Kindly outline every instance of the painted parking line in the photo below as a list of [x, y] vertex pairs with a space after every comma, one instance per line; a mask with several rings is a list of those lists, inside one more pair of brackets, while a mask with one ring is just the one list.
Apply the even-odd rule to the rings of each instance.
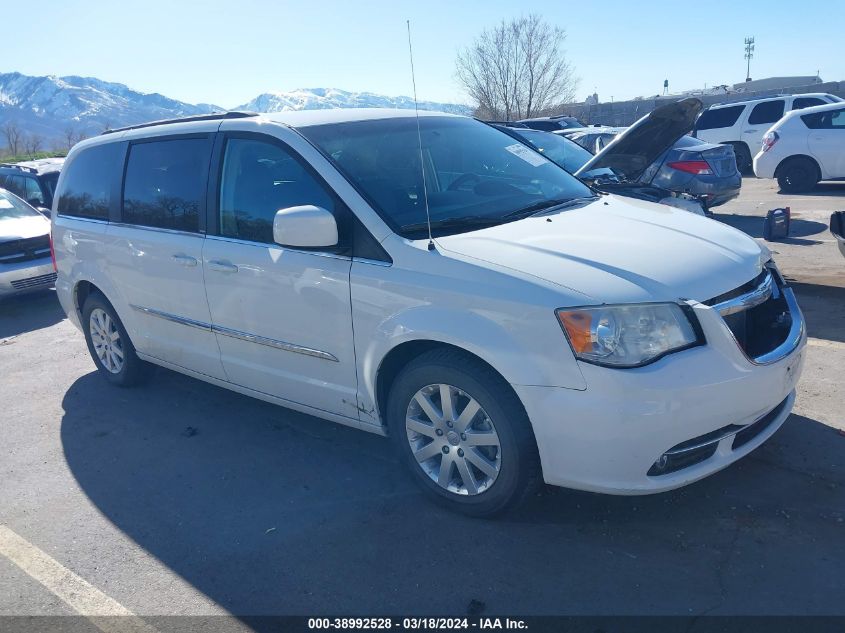
[[836, 341], [832, 340], [824, 339], [812, 338], [808, 338], [808, 345], [813, 347], [817, 347], [837, 350], [841, 351], [845, 351], [845, 342]]
[[146, 623], [129, 610], [7, 527], [0, 524], [0, 554], [6, 558], [60, 599], [76, 612], [87, 618], [98, 628], [106, 633], [157, 633], [157, 630]]

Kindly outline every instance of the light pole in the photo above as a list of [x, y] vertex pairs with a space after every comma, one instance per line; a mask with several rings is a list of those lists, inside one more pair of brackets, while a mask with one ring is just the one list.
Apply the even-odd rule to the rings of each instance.
[[750, 72], [750, 62], [753, 57], [754, 45], [755, 40], [754, 37], [749, 37], [744, 39], [745, 49], [745, 53], [744, 57], [747, 61], [747, 71], [746, 82], [751, 81]]

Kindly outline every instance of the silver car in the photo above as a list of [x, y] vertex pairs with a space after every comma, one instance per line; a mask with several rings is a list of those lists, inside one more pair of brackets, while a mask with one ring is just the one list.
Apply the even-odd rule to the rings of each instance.
[[51, 254], [50, 237], [50, 221], [41, 213], [18, 197], [4, 189], [0, 189], [0, 298], [24, 292], [48, 288], [55, 283], [56, 273]]

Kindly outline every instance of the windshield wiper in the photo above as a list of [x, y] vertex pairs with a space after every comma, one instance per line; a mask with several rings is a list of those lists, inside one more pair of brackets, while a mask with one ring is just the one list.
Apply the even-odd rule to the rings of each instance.
[[[438, 229], [446, 229], [472, 227], [484, 227], [497, 225], [502, 223], [502, 217], [468, 216], [462, 217], [454, 217], [431, 221], [430, 225], [433, 230]], [[401, 226], [402, 232], [409, 232], [422, 231], [428, 229], [428, 224], [424, 222]]]
[[[477, 228], [494, 226], [524, 217], [528, 217], [542, 211], [554, 208], [563, 208], [595, 199], [599, 196], [584, 196], [584, 197], [544, 200], [500, 216], [474, 216], [454, 217], [431, 221], [431, 230], [446, 229]], [[401, 226], [402, 232], [411, 232], [424, 231], [429, 227], [426, 222]]]
[[555, 208], [565, 208], [586, 201], [593, 200], [598, 196], [584, 196], [572, 198], [544, 200], [505, 214], [502, 218], [509, 220], [520, 217], [529, 217], [543, 211]]

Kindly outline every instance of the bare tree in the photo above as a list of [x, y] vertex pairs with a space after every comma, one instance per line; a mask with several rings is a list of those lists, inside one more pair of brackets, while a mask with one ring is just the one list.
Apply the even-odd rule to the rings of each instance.
[[19, 126], [14, 121], [9, 121], [3, 125], [0, 131], [5, 139], [7, 149], [10, 155], [14, 156], [18, 155], [22, 145], [23, 139], [23, 132]]
[[43, 139], [38, 135], [33, 134], [24, 137], [23, 142], [25, 153], [29, 155], [31, 159], [36, 154], [43, 149]]
[[503, 21], [495, 28], [483, 32], [470, 47], [460, 52], [457, 59], [457, 79], [477, 104], [478, 114], [485, 117], [508, 120], [535, 116], [552, 110], [561, 104], [573, 101], [578, 82], [562, 48], [566, 30], [546, 23], [539, 15], [531, 14], [508, 22]]
[[79, 135], [74, 125], [70, 125], [65, 128], [63, 137], [64, 143], [64, 149], [69, 151], [78, 141]]

